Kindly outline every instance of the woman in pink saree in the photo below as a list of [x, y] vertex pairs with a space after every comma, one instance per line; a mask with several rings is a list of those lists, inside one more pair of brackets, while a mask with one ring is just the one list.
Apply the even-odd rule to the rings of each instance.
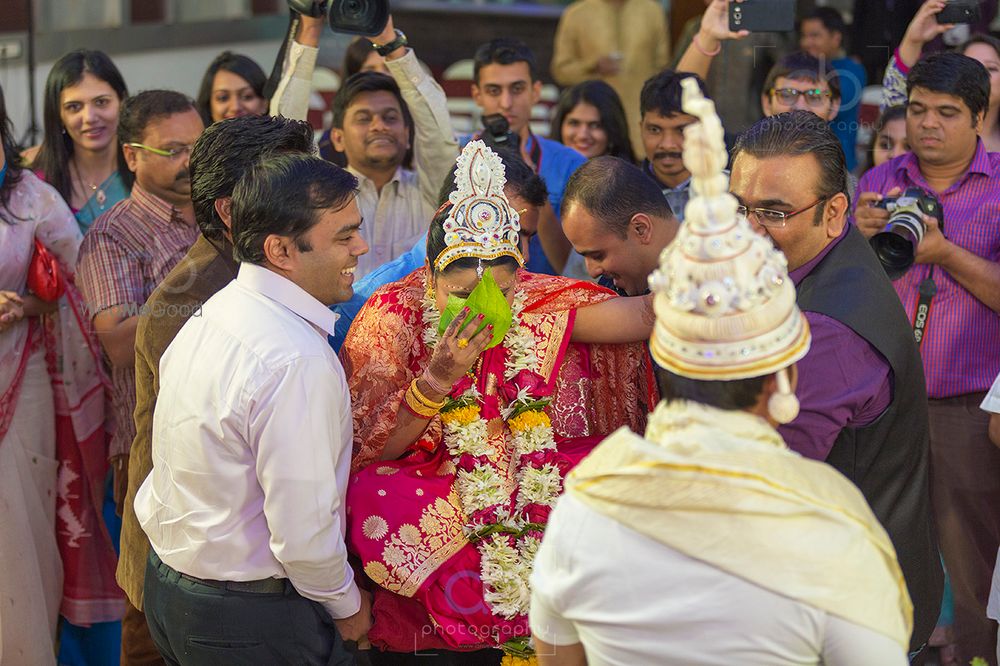
[[340, 352], [349, 377], [355, 421], [354, 461], [347, 501], [349, 544], [374, 586], [372, 663], [486, 664], [532, 657], [527, 619], [528, 574], [550, 510], [561, 492], [563, 476], [604, 437], [619, 427], [642, 427], [657, 396], [646, 345], [653, 317], [647, 298], [620, 299], [601, 287], [564, 278], [532, 274], [520, 268], [517, 217], [503, 195], [503, 167], [496, 155], [480, 142], [472, 142], [458, 159], [457, 189], [432, 222], [428, 240], [429, 266], [375, 292], [355, 321]]

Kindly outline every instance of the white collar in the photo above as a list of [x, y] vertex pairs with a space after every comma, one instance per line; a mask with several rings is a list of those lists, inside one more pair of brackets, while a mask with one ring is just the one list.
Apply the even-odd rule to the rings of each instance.
[[292, 281], [267, 268], [247, 262], [240, 263], [237, 282], [241, 285], [270, 299], [287, 308], [319, 329], [330, 335], [334, 335], [336, 322], [339, 316]]

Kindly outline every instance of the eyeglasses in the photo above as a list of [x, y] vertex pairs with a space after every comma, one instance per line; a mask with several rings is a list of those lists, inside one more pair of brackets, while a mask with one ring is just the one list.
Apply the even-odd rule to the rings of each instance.
[[792, 88], [773, 88], [770, 92], [782, 103], [789, 106], [796, 104], [799, 97], [803, 95], [808, 106], [813, 107], [821, 107], [831, 95], [831, 93], [818, 88], [804, 91]]
[[190, 145], [183, 145], [175, 148], [165, 149], [156, 148], [139, 143], [131, 142], [126, 145], [136, 148], [142, 149], [154, 154], [170, 159], [174, 159], [185, 154], [189, 155], [194, 147]]
[[739, 214], [743, 215], [749, 219], [752, 217], [760, 226], [772, 228], [784, 228], [788, 219], [806, 211], [827, 200], [830, 197], [822, 197], [809, 205], [794, 211], [786, 213], [786, 212], [768, 209], [748, 207], [744, 205], [738, 205], [736, 210]]

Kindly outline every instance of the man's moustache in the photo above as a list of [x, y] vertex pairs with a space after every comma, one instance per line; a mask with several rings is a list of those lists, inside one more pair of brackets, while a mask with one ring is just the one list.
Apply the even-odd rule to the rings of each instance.
[[682, 158], [682, 153], [678, 152], [658, 152], [654, 154], [654, 160], [657, 160], [667, 158], [671, 158], [678, 159]]
[[175, 177], [175, 181], [190, 180], [190, 173], [187, 169], [183, 171], [178, 173]]

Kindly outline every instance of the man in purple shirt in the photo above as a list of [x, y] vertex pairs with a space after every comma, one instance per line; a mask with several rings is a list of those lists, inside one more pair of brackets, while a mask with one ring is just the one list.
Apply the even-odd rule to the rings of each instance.
[[871, 202], [915, 186], [939, 199], [944, 218], [943, 234], [935, 219], [925, 218], [927, 230], [915, 253], [915, 264], [894, 283], [910, 322], [915, 322], [922, 291], [931, 296], [920, 345], [929, 398], [932, 497], [945, 563], [951, 578], [955, 607], [954, 633], [961, 664], [976, 656], [992, 656], [997, 624], [986, 617], [987, 600], [1000, 541], [1000, 451], [988, 440], [988, 416], [978, 408], [1000, 367], [1000, 154], [988, 152], [979, 137], [989, 103], [990, 79], [986, 69], [975, 60], [951, 52], [928, 56], [913, 66], [908, 77], [907, 137], [912, 151], [866, 173], [859, 183], [859, 201], [855, 212], [857, 227], [868, 237], [884, 228], [890, 213], [870, 206]]
[[924, 381], [919, 356], [902, 307], [876, 256], [857, 230], [846, 223], [849, 207], [844, 154], [839, 141], [825, 121], [809, 111], [797, 110], [762, 119], [740, 136], [734, 149], [730, 188], [757, 231], [768, 236], [788, 259], [789, 274], [796, 286], [797, 302], [810, 324], [814, 344], [798, 365], [798, 395], [802, 406], [798, 418], [779, 430], [789, 447], [810, 458], [826, 461], [858, 485], [892, 540], [915, 608], [911, 650], [917, 651], [929, 638], [938, 616], [943, 582], [937, 546], [931, 527], [928, 487], [928, 425]]

